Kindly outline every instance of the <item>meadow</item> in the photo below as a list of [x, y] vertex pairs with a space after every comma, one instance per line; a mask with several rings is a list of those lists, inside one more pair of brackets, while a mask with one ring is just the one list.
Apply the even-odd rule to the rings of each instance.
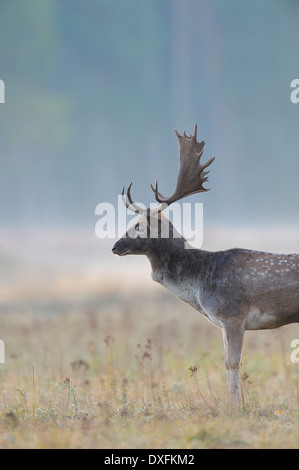
[[145, 272], [130, 286], [128, 279], [129, 265], [118, 260], [121, 271], [117, 279], [113, 270], [100, 279], [98, 273], [88, 276], [83, 272], [86, 284], [74, 276], [57, 277], [43, 289], [44, 281], [40, 273], [35, 278], [18, 267], [21, 283], [14, 282], [12, 291], [1, 284], [1, 325], [0, 336], [5, 342], [5, 363], [1, 364], [0, 387], [0, 448], [67, 449], [93, 448], [112, 449], [211, 449], [299, 448], [299, 365], [291, 362], [291, 341], [299, 336], [299, 325], [295, 324], [268, 331], [246, 332], [240, 374], [241, 378], [242, 402], [239, 406], [229, 405], [227, 398], [226, 377], [221, 330], [211, 324], [197, 312], [151, 281], [148, 269], [140, 264], [140, 272]]
[[11, 312], [2, 316], [1, 334], [6, 340], [6, 363], [2, 366], [0, 404], [0, 448], [7, 448], [217, 448], [297, 448], [299, 443], [298, 366], [290, 361], [290, 340], [299, 336], [298, 326], [284, 327], [275, 331], [246, 333], [241, 371], [242, 403], [239, 407], [227, 404], [226, 383], [221, 332], [176, 299], [161, 294], [154, 297], [138, 295], [133, 298], [109, 297], [87, 308], [62, 307], [64, 311], [41, 314], [33, 311]]

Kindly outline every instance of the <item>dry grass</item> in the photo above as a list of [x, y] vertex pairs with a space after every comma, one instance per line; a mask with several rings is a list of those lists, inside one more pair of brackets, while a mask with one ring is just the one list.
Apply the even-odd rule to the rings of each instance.
[[5, 341], [6, 362], [2, 367], [0, 379], [0, 448], [178, 448], [298, 448], [299, 436], [299, 409], [298, 396], [299, 366], [290, 362], [290, 340], [299, 337], [299, 325], [292, 325], [273, 331], [246, 333], [241, 372], [243, 404], [237, 408], [227, 404], [226, 383], [221, 332], [191, 308], [159, 289], [128, 296], [116, 293], [75, 303], [68, 302], [36, 304], [29, 302], [2, 309], [0, 337]]

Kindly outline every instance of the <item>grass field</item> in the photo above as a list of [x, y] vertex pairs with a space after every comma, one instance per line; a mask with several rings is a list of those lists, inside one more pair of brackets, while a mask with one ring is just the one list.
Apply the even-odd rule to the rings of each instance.
[[53, 283], [42, 289], [43, 279], [40, 273], [35, 277], [25, 269], [17, 268], [23, 282], [13, 284], [14, 290], [1, 282], [0, 338], [5, 341], [5, 364], [1, 364], [0, 387], [0, 448], [84, 448], [124, 449], [270, 448], [299, 448], [299, 365], [291, 362], [291, 341], [299, 336], [299, 324], [290, 325], [276, 330], [251, 332], [246, 332], [241, 371], [242, 402], [240, 406], [228, 405], [221, 330], [212, 325], [197, 312], [151, 281], [149, 271], [145, 270], [144, 278], [129, 288], [126, 276], [130, 269], [128, 263], [118, 265], [126, 266], [114, 284], [109, 276], [105, 278], [83, 274], [86, 285], [76, 278], [53, 276]]
[[166, 294], [152, 297], [139, 295], [134, 298], [110, 296], [87, 308], [78, 308], [56, 305], [56, 312], [38, 313], [36, 307], [2, 315], [1, 334], [5, 338], [6, 363], [2, 365], [0, 403], [0, 448], [282, 448], [297, 448], [299, 443], [298, 366], [290, 362], [290, 340], [299, 336], [297, 324], [274, 331], [246, 333], [241, 372], [243, 403], [235, 408], [228, 405], [226, 391], [226, 372], [224, 367], [221, 331], [211, 325], [190, 308]]

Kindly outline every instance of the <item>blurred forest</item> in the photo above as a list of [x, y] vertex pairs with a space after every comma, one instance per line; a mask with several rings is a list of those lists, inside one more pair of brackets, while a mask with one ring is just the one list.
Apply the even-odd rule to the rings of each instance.
[[133, 195], [136, 200], [148, 204], [154, 200], [149, 185], [157, 176], [163, 193], [170, 193], [175, 185], [178, 166], [178, 143], [172, 132], [174, 128], [191, 134], [196, 121], [199, 127], [198, 138], [206, 140], [205, 159], [216, 156], [210, 176], [211, 193], [189, 199], [205, 203], [205, 220], [228, 225], [283, 224], [298, 225], [299, 196], [298, 106], [290, 101], [290, 82], [299, 75], [298, 37], [299, 33], [299, 2], [290, 0], [286, 1], [186, 0], [2, 0], [0, 4], [0, 77], [5, 83], [5, 104], [0, 104], [0, 206], [1, 228], [85, 227], [94, 231], [96, 205], [104, 200], [115, 204], [122, 187], [133, 180]]

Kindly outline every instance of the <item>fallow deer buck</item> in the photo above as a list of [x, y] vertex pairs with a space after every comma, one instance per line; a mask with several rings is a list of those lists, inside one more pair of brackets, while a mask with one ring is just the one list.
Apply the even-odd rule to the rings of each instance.
[[143, 209], [133, 202], [130, 191], [132, 183], [128, 187], [126, 199], [123, 188], [122, 195], [126, 207], [140, 215], [138, 223], [131, 227], [123, 237], [117, 241], [112, 250], [116, 255], [139, 254], [146, 255], [151, 263], [153, 280], [168, 288], [173, 294], [189, 304], [204, 315], [214, 324], [222, 329], [225, 355], [225, 364], [228, 374], [228, 392], [231, 401], [239, 402], [239, 392], [238, 377], [243, 339], [245, 330], [270, 329], [293, 323], [299, 322], [299, 254], [278, 254], [242, 249], [231, 249], [224, 251], [212, 252], [192, 248], [161, 212], [172, 203], [192, 194], [208, 191], [202, 184], [208, 180], [206, 168], [211, 164], [214, 158], [203, 164], [199, 163], [203, 152], [204, 142], [197, 142], [197, 125], [192, 136], [182, 135], [175, 131], [179, 141], [180, 153], [180, 167], [175, 191], [171, 197], [163, 197], [158, 191], [157, 180], [155, 186], [150, 185], [160, 206], [153, 209]]

